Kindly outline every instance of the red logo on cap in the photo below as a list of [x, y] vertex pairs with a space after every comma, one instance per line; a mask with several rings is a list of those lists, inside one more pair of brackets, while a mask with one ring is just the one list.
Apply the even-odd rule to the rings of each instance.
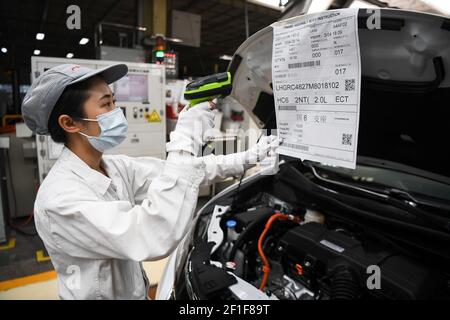
[[80, 68], [80, 66], [78, 65], [76, 65], [72, 67], [72, 71], [76, 71], [74, 70]]

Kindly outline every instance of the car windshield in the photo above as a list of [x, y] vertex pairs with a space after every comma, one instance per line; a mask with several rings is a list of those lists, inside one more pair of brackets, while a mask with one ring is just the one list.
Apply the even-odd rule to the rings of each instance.
[[314, 167], [320, 170], [320, 175], [325, 178], [361, 184], [378, 188], [398, 189], [412, 194], [425, 196], [446, 201], [450, 201], [450, 185], [412, 174], [389, 169], [358, 164], [354, 170], [350, 169], [314, 164]]

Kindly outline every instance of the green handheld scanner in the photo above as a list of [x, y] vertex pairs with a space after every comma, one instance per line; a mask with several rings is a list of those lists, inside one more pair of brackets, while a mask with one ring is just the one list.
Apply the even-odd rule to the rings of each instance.
[[212, 100], [220, 96], [224, 97], [230, 94], [232, 89], [231, 78], [230, 72], [224, 72], [200, 78], [194, 81], [189, 83], [186, 87], [184, 98], [190, 102], [189, 107], [194, 106], [199, 103]]

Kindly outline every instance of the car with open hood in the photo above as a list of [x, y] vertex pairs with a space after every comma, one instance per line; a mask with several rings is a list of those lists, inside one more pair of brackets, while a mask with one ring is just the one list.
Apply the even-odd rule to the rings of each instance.
[[[358, 28], [361, 62], [361, 82], [360, 115], [356, 169], [346, 169], [280, 155], [279, 171], [274, 175], [265, 175], [263, 171], [246, 178], [212, 198], [199, 212], [191, 230], [169, 259], [158, 289], [157, 299], [280, 299], [303, 300], [336, 299], [450, 299], [450, 155], [448, 151], [450, 108], [450, 20], [441, 16], [401, 10], [383, 9], [381, 13], [381, 29], [367, 28], [368, 13], [361, 9], [358, 14]], [[231, 97], [245, 108], [258, 126], [264, 129], [276, 129], [275, 108], [272, 85], [272, 55], [273, 27], [268, 26], [247, 39], [235, 53], [229, 67], [233, 80]]]

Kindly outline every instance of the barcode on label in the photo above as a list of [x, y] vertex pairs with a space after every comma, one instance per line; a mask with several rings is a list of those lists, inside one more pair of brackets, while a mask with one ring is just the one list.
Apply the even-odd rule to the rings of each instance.
[[345, 91], [354, 91], [355, 89], [355, 79], [346, 79], [345, 82]]
[[297, 110], [297, 106], [280, 106], [278, 107], [280, 111], [281, 110], [286, 111], [284, 110], [291, 111], [295, 111]]
[[350, 145], [351, 147], [352, 143], [352, 134], [348, 134], [344, 133], [342, 136], [342, 145]]
[[282, 146], [285, 147], [299, 150], [304, 151], [308, 151], [309, 149], [309, 147], [307, 146], [299, 145], [288, 143], [283, 143]]
[[320, 66], [320, 60], [315, 60], [317, 61], [309, 61], [294, 63], [288, 64], [288, 68], [290, 69], [301, 68], [307, 67]]

